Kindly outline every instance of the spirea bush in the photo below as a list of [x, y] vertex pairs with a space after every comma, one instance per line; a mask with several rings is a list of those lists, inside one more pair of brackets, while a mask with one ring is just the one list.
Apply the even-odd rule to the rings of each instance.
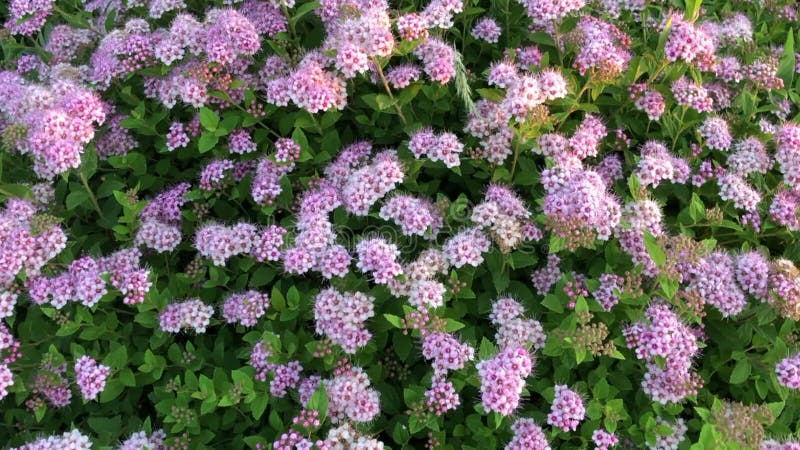
[[798, 450], [800, 440], [800, 150], [798, 6], [789, 0], [49, 0], [11, 0], [3, 4], [0, 85], [0, 447], [22, 450], [355, 449], [715, 449]]

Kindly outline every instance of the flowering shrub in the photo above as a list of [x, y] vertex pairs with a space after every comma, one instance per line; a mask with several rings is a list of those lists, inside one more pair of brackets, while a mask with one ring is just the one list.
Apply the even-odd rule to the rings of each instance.
[[799, 8], [791, 0], [504, 0], [389, 2], [382, 0], [13, 0], [4, 3], [0, 81], [0, 368], [1, 446], [18, 449], [505, 449], [599, 448], [792, 450], [800, 447], [800, 194], [800, 53], [796, 53]]

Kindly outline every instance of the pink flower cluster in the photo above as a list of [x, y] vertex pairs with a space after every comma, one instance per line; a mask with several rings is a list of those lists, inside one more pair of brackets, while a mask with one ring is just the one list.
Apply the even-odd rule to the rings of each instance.
[[663, 181], [669, 181], [675, 183], [685, 183], [689, 177], [690, 169], [687, 162], [683, 159], [677, 156], [672, 155], [664, 144], [658, 141], [648, 141], [640, 148], [640, 159], [633, 173], [637, 176], [642, 186], [651, 186], [656, 187]]
[[624, 280], [622, 277], [612, 273], [603, 273], [599, 278], [600, 284], [597, 290], [592, 293], [594, 297], [601, 305], [605, 311], [609, 311], [619, 302], [619, 292], [622, 288]]
[[394, 66], [387, 70], [385, 75], [387, 80], [394, 89], [402, 89], [408, 86], [413, 82], [418, 81], [421, 75], [421, 70], [416, 64], [404, 64], [402, 65]]
[[527, 15], [536, 23], [542, 24], [559, 20], [572, 13], [576, 12], [586, 5], [586, 0], [524, 0], [519, 2], [525, 7]]
[[275, 397], [282, 398], [286, 396], [289, 389], [293, 389], [297, 387], [300, 382], [300, 375], [303, 368], [299, 361], [290, 361], [289, 363], [283, 364], [274, 364], [270, 365], [270, 370], [274, 372], [274, 376], [270, 383], [270, 394]]
[[422, 354], [425, 359], [433, 361], [434, 373], [436, 377], [442, 377], [446, 375], [448, 371], [459, 370], [465, 367], [468, 362], [473, 360], [474, 356], [474, 350], [470, 345], [460, 342], [454, 335], [443, 332], [434, 332], [425, 335], [422, 342]]
[[768, 298], [768, 292], [770, 269], [770, 264], [766, 257], [761, 253], [757, 251], [750, 251], [737, 256], [735, 272], [737, 281], [743, 290], [747, 293], [763, 301]]
[[685, 422], [682, 418], [677, 418], [673, 421], [669, 422], [659, 417], [655, 419], [657, 425], [664, 425], [672, 429], [672, 433], [664, 435], [660, 434], [657, 434], [656, 441], [653, 445], [648, 444], [648, 450], [678, 450], [680, 444], [685, 438], [688, 428]]
[[190, 143], [190, 139], [184, 128], [183, 123], [175, 121], [171, 124], [166, 136], [166, 146], [168, 151], [173, 151], [179, 148], [185, 148]]
[[460, 397], [456, 391], [454, 386], [451, 382], [434, 377], [433, 386], [425, 392], [426, 402], [426, 406], [428, 410], [437, 416], [442, 416], [448, 411], [456, 409], [460, 404]]
[[798, 277], [798, 269], [791, 261], [784, 259], [779, 259], [772, 262], [769, 279], [769, 291], [771, 294], [767, 299], [770, 304], [778, 310], [780, 315], [795, 321], [800, 320], [800, 277]]
[[709, 115], [698, 129], [699, 134], [702, 136], [709, 148], [724, 151], [728, 151], [733, 142], [728, 123], [722, 118]]
[[358, 255], [356, 266], [363, 272], [372, 275], [375, 283], [380, 284], [387, 284], [394, 278], [402, 274], [402, 266], [398, 261], [400, 253], [396, 245], [382, 238], [363, 239], [356, 247], [357, 257]]
[[800, 390], [800, 353], [799, 353], [792, 356], [785, 358], [778, 363], [775, 369], [779, 383], [788, 388], [796, 390]]
[[126, 116], [118, 114], [110, 118], [106, 124], [106, 131], [95, 140], [95, 146], [99, 159], [105, 159], [110, 156], [123, 155], [138, 147], [138, 143], [129, 130], [120, 125]]
[[287, 230], [285, 228], [275, 225], [270, 225], [261, 229], [257, 234], [255, 239], [251, 247], [250, 253], [253, 258], [260, 262], [269, 261], [276, 261], [280, 259], [282, 254], [281, 250]]
[[407, 41], [420, 40], [427, 38], [429, 34], [428, 31], [428, 24], [425, 16], [415, 12], [411, 12], [402, 15], [397, 18], [396, 25], [399, 34], [402, 39]]
[[695, 66], [701, 70], [709, 71], [713, 69], [715, 64], [715, 51], [714, 40], [709, 36], [700, 28], [691, 23], [686, 21], [678, 14], [672, 14], [670, 17], [672, 21], [668, 36], [664, 50], [668, 61], [673, 61], [681, 60], [687, 63]]
[[597, 450], [606, 450], [619, 444], [619, 440], [614, 433], [610, 433], [603, 429], [595, 429], [592, 435], [592, 440]]
[[636, 108], [646, 113], [649, 119], [655, 121], [659, 120], [664, 112], [666, 107], [663, 95], [659, 92], [654, 90], [645, 90], [642, 94], [635, 97], [635, 104]]
[[166, 433], [162, 430], [156, 430], [149, 435], [148, 437], [145, 431], [140, 431], [132, 434], [129, 438], [122, 442], [115, 450], [140, 450], [144, 449], [155, 450], [168, 450], [165, 445]]
[[[85, 257], [74, 260], [66, 271], [58, 276], [51, 278], [38, 277], [31, 280], [29, 290], [51, 297], [51, 304], [55, 307], [60, 309], [69, 301], [78, 301], [87, 307], [93, 307], [107, 292], [106, 283], [101, 277], [101, 268], [95, 260], [89, 257]], [[40, 295], [30, 295], [33, 302], [42, 304], [45, 300]]]
[[730, 173], [726, 173], [717, 178], [720, 190], [720, 198], [723, 200], [731, 200], [736, 208], [751, 212], [755, 211], [762, 198], [760, 192], [747, 183], [741, 176]]
[[14, 385], [13, 374], [8, 365], [4, 363], [0, 363], [0, 399], [5, 398], [8, 394], [8, 389]]
[[358, 74], [366, 72], [369, 68], [368, 62], [376, 58], [390, 57], [394, 48], [394, 38], [392, 34], [387, 2], [369, 2], [360, 0], [349, 3], [350, 11], [348, 15], [336, 10], [337, 17], [322, 15], [328, 34], [322, 48], [326, 50], [336, 50], [335, 67], [347, 78], [352, 78]]
[[[482, 154], [488, 161], [494, 164], [501, 164], [512, 152], [511, 144], [514, 134], [509, 125], [510, 116], [499, 104], [483, 99], [476, 102], [475, 111], [469, 112], [465, 131], [480, 139]], [[512, 75], [516, 78], [516, 72]], [[490, 83], [493, 81], [490, 76]]]
[[[636, 357], [645, 361], [647, 370], [642, 383], [643, 391], [657, 402], [663, 404], [681, 402], [686, 396], [696, 394], [697, 389], [702, 386], [702, 381], [697, 373], [692, 371], [692, 360], [699, 352], [697, 338], [693, 330], [683, 323], [678, 315], [665, 304], [655, 303], [649, 306], [646, 312], [648, 322], [636, 322], [623, 331], [628, 347], [636, 351]], [[664, 360], [663, 366], [657, 362], [656, 357]]]
[[257, 229], [254, 225], [243, 222], [235, 225], [227, 226], [216, 223], [207, 224], [198, 230], [195, 237], [195, 246], [198, 252], [204, 257], [211, 259], [214, 265], [224, 266], [229, 258], [241, 254], [248, 254], [251, 250], [254, 242], [257, 236]]
[[484, 40], [488, 43], [497, 43], [501, 34], [501, 29], [495, 20], [489, 17], [481, 17], [471, 31], [472, 36], [478, 39]]
[[201, 334], [205, 332], [209, 324], [214, 313], [213, 306], [205, 304], [202, 300], [196, 299], [192, 299], [184, 301], [172, 303], [165, 308], [161, 313], [159, 318], [160, 328], [164, 331], [170, 333], [178, 333], [183, 329], [192, 329], [197, 333]]
[[361, 292], [340, 292], [332, 288], [325, 288], [316, 297], [314, 307], [314, 314], [316, 326], [316, 332], [329, 338], [331, 342], [340, 346], [346, 353], [353, 354], [360, 348], [365, 347], [373, 334], [366, 328], [365, 323], [368, 319], [374, 316], [374, 298]]
[[47, 450], [58, 449], [81, 450], [91, 450], [92, 444], [89, 437], [81, 433], [77, 430], [73, 429], [72, 431], [64, 432], [61, 436], [52, 435], [54, 436], [43, 437], [28, 443], [18, 448], [12, 448], [9, 450]]
[[454, 26], [453, 16], [463, 11], [463, 0], [433, 0], [422, 10], [422, 16], [426, 22], [427, 28], [439, 28], [448, 29]]
[[106, 380], [110, 373], [110, 367], [98, 363], [90, 357], [85, 355], [78, 358], [74, 365], [74, 369], [77, 383], [82, 395], [85, 400], [95, 400], [100, 393], [105, 389]]
[[727, 253], [719, 251], [706, 256], [698, 262], [692, 270], [689, 289], [697, 293], [704, 302], [713, 306], [719, 310], [725, 318], [739, 314], [745, 307], [747, 303], [746, 297], [736, 282], [734, 259]]
[[484, 200], [473, 208], [471, 219], [473, 223], [488, 231], [490, 235], [503, 253], [507, 253], [514, 249], [524, 240], [534, 240], [536, 232], [531, 230], [532, 222], [527, 220], [530, 213], [514, 192], [505, 187], [497, 185], [490, 185]]
[[334, 424], [341, 422], [348, 419], [354, 422], [370, 422], [380, 414], [380, 402], [379, 393], [376, 389], [372, 388], [368, 376], [361, 367], [354, 367], [328, 380], [323, 380], [329, 398], [328, 415]]
[[541, 350], [545, 345], [546, 335], [540, 322], [534, 319], [523, 318], [524, 307], [517, 301], [509, 297], [500, 297], [494, 302], [490, 316], [492, 323], [498, 327], [495, 339], [500, 349], [511, 348], [526, 348], [532, 351]]
[[443, 218], [442, 213], [430, 200], [416, 197], [409, 195], [395, 195], [384, 203], [379, 212], [380, 217], [385, 220], [391, 220], [400, 226], [402, 233], [407, 236], [419, 235], [430, 239], [434, 239], [443, 225]]
[[783, 174], [784, 182], [791, 187], [800, 187], [800, 126], [792, 123], [786, 123], [780, 128], [775, 136], [776, 148], [775, 159], [778, 163]]
[[424, 155], [428, 157], [431, 161], [441, 161], [449, 168], [460, 166], [460, 154], [464, 151], [464, 146], [455, 134], [448, 132], [436, 133], [430, 128], [424, 128], [413, 133], [410, 138], [408, 146], [414, 157], [418, 159]]
[[228, 149], [230, 153], [237, 154], [245, 154], [254, 152], [257, 148], [256, 144], [246, 129], [237, 129], [230, 133], [228, 140]]
[[423, 62], [423, 70], [430, 79], [441, 84], [446, 84], [455, 76], [456, 72], [455, 63], [456, 53], [453, 47], [444, 41], [436, 37], [429, 37], [414, 50], [414, 54]]
[[511, 427], [514, 434], [512, 440], [506, 445], [505, 450], [551, 450], [545, 434], [541, 427], [532, 419], [528, 418], [518, 418]]
[[700, 84], [684, 76], [674, 82], [671, 86], [672, 93], [678, 105], [692, 108], [699, 112], [709, 112], [713, 110], [714, 105], [714, 101], [707, 89]]
[[770, 156], [767, 154], [765, 146], [758, 138], [753, 136], [742, 140], [736, 143], [734, 147], [736, 150], [727, 158], [727, 167], [729, 172], [745, 177], [752, 173], [765, 173], [771, 169], [774, 163]]
[[344, 185], [341, 189], [341, 200], [348, 213], [360, 216], [367, 215], [371, 206], [395, 188], [398, 183], [402, 182], [405, 175], [403, 166], [395, 152], [387, 150], [376, 154], [370, 163], [350, 172]]
[[180, 227], [181, 219], [181, 207], [188, 201], [185, 197], [190, 187], [188, 183], [181, 183], [171, 189], [164, 191], [151, 201], [140, 214], [141, 225], [137, 231], [135, 241], [136, 245], [142, 245], [160, 252], [173, 251], [183, 238]]
[[53, 11], [55, 0], [11, 0], [8, 6], [9, 17], [4, 25], [11, 33], [26, 36], [31, 36], [42, 28]]
[[69, 405], [72, 398], [72, 393], [69, 386], [69, 382], [65, 375], [67, 368], [66, 362], [56, 367], [49, 363], [43, 363], [40, 371], [37, 373], [31, 390], [35, 397], [34, 398], [44, 397], [48, 404], [56, 408], [63, 407]]
[[409, 304], [419, 309], [428, 309], [440, 307], [444, 305], [444, 297], [446, 290], [445, 286], [441, 282], [433, 280], [415, 280], [411, 282], [408, 294], [409, 298]]
[[528, 351], [523, 348], [506, 348], [490, 359], [481, 361], [476, 365], [481, 382], [482, 405], [487, 412], [494, 411], [506, 416], [513, 414], [519, 405], [521, 393], [525, 385], [525, 380], [532, 372], [534, 360]]
[[769, 209], [769, 213], [772, 220], [778, 224], [785, 227], [791, 231], [800, 231], [800, 192], [793, 190], [779, 188], [773, 199]]
[[575, 60], [574, 65], [582, 75], [589, 69], [597, 70], [605, 78], [614, 77], [625, 71], [632, 56], [630, 50], [631, 38], [613, 24], [591, 16], [583, 16], [578, 25], [582, 37], [581, 48]]
[[546, 295], [561, 278], [560, 259], [556, 253], [550, 253], [547, 258], [547, 262], [545, 266], [538, 269], [533, 272], [531, 277], [533, 285], [539, 295]]
[[225, 186], [225, 183], [232, 180], [238, 182], [245, 178], [256, 166], [256, 162], [252, 160], [244, 161], [235, 161], [224, 159], [214, 159], [207, 164], [201, 171], [199, 185], [200, 189], [207, 191], [212, 191], [216, 189], [220, 189]]
[[241, 293], [235, 293], [230, 295], [225, 301], [222, 308], [222, 314], [225, 320], [230, 324], [240, 324], [244, 326], [249, 327], [256, 325], [257, 321], [266, 313], [266, 310], [269, 306], [269, 297], [266, 293], [261, 293], [251, 290]]
[[556, 160], [556, 162], [565, 166], [573, 164], [575, 160], [583, 160], [590, 157], [596, 156], [600, 148], [600, 143], [608, 132], [605, 125], [598, 117], [592, 114], [587, 114], [570, 139], [566, 139], [559, 134], [544, 134], [538, 138], [539, 149], [534, 148], [534, 152], [539, 152]]
[[66, 247], [67, 237], [63, 229], [56, 224], [45, 221], [36, 221], [36, 207], [28, 201], [17, 199], [9, 199], [0, 214], [0, 286], [6, 287], [12, 283], [19, 272], [24, 269], [28, 277], [38, 275], [45, 264], [56, 256]]
[[555, 396], [551, 406], [551, 410], [547, 417], [547, 423], [552, 426], [557, 427], [566, 432], [576, 430], [578, 425], [585, 417], [586, 412], [580, 395], [574, 391], [569, 389], [566, 385], [555, 385]]
[[294, 164], [279, 164], [267, 157], [263, 157], [259, 161], [254, 174], [251, 187], [251, 194], [254, 202], [259, 205], [266, 206], [272, 204], [276, 198], [280, 195], [283, 190], [281, 183], [281, 178], [291, 172], [294, 168]]
[[328, 57], [319, 52], [309, 52], [292, 71], [287, 74], [281, 74], [267, 81], [266, 88], [268, 102], [280, 106], [286, 106], [290, 101], [300, 108], [312, 113], [334, 109], [343, 109], [347, 103], [346, 81], [344, 77], [332, 71], [326, 69], [328, 62]]
[[618, 199], [610, 193], [602, 178], [597, 172], [580, 167], [580, 162], [565, 166], [555, 166], [542, 172], [541, 178], [546, 192], [544, 200], [543, 210], [553, 230], [558, 230], [557, 235], [561, 237], [568, 237], [584, 230], [593, 231], [600, 240], [607, 240], [620, 220], [620, 205]]
[[800, 441], [791, 441], [779, 442], [773, 439], [764, 440], [761, 445], [762, 445], [761, 450], [800, 450]]
[[5, 100], [0, 107], [0, 112], [7, 122], [23, 126], [26, 130], [25, 136], [12, 144], [20, 153], [30, 153], [34, 161], [34, 170], [41, 178], [52, 178], [70, 169], [79, 167], [84, 147], [94, 138], [96, 128], [104, 123], [106, 118], [106, 108], [98, 94], [74, 81], [60, 80], [48, 85], [39, 85], [26, 82], [19, 74], [3, 70], [0, 74], [0, 94]]
[[488, 252], [491, 246], [491, 241], [479, 228], [469, 228], [459, 232], [445, 242], [442, 249], [450, 264], [458, 268], [468, 265], [476, 267], [484, 262], [483, 253]]
[[106, 284], [101, 275], [108, 273], [110, 283], [123, 294], [123, 301], [127, 304], [136, 304], [144, 301], [144, 296], [152, 285], [148, 278], [149, 270], [141, 268], [139, 260], [141, 255], [137, 249], [120, 250], [107, 257], [96, 259], [85, 257], [74, 260], [66, 271], [53, 277], [34, 276], [25, 281], [32, 303], [43, 304], [50, 301], [51, 305], [60, 309], [69, 301], [77, 301], [88, 307], [94, 306], [107, 292]]

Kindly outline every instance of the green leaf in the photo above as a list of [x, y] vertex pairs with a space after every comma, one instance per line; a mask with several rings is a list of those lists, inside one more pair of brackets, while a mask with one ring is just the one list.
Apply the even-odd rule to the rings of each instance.
[[664, 265], [666, 261], [666, 256], [663, 250], [655, 237], [649, 231], [645, 231], [644, 236], [644, 243], [648, 253], [658, 267], [660, 267]]
[[203, 127], [207, 130], [212, 131], [216, 130], [219, 124], [219, 118], [216, 112], [206, 107], [201, 107], [199, 112], [200, 122]]
[[324, 421], [327, 413], [329, 399], [324, 384], [321, 382], [309, 400], [308, 404], [308, 408], [314, 410], [318, 411], [320, 415], [320, 421]]
[[114, 29], [116, 19], [117, 15], [117, 10], [116, 8], [112, 8], [107, 15], [104, 23], [104, 27], [106, 32], [109, 32]]
[[203, 133], [198, 141], [198, 149], [200, 153], [205, 153], [213, 149], [218, 143], [219, 137], [214, 134], [208, 133]]
[[481, 342], [479, 349], [479, 359], [482, 360], [491, 359], [497, 351], [497, 347], [490, 341], [484, 337]]
[[705, 217], [705, 207], [700, 197], [696, 193], [692, 193], [691, 201], [689, 207], [689, 214], [692, 219], [694, 223], [696, 223]]
[[296, 24], [301, 18], [315, 9], [319, 8], [322, 5], [316, 1], [311, 2], [305, 3], [298, 7], [295, 12], [292, 16], [290, 20], [292, 23], [292, 25]]
[[4, 184], [0, 186], [0, 193], [8, 197], [20, 198], [27, 199], [33, 199], [33, 194], [29, 187], [25, 185], [21, 184]]
[[550, 294], [546, 294], [542, 302], [542, 305], [554, 312], [559, 313], [563, 313], [564, 310], [561, 302], [556, 295]]
[[639, 200], [639, 196], [641, 191], [641, 184], [638, 178], [634, 173], [629, 176], [628, 183], [629, 191], [634, 200]]
[[685, 20], [693, 22], [698, 18], [699, 12], [702, 4], [702, 0], [686, 0], [686, 8], [684, 16]]
[[792, 84], [795, 71], [796, 58], [794, 38], [794, 32], [793, 28], [789, 28], [778, 67], [777, 74], [784, 82], [784, 87], [791, 89]]
[[80, 169], [81, 174], [87, 179], [91, 178], [95, 173], [97, 169], [98, 161], [98, 157], [93, 145], [89, 145], [83, 152], [82, 159]]
[[751, 372], [751, 365], [748, 359], [742, 359], [737, 362], [730, 376], [730, 383], [734, 385], [744, 383], [748, 378]]
[[257, 396], [250, 404], [251, 412], [255, 420], [259, 420], [263, 415], [267, 407], [269, 398], [266, 394], [263, 393]]
[[75, 191], [69, 193], [66, 198], [66, 208], [71, 211], [75, 209], [89, 199], [89, 194], [83, 189]]
[[403, 328], [402, 319], [399, 317], [395, 315], [389, 314], [383, 314], [384, 317], [390, 324], [396, 328], [400, 328], [401, 329]]

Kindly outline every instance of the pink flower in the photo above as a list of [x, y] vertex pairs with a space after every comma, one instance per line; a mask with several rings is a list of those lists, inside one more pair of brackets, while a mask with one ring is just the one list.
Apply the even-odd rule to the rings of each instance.
[[205, 333], [215, 309], [198, 299], [192, 299], [181, 302], [173, 303], [167, 306], [161, 314], [159, 320], [161, 329], [166, 332], [173, 333], [177, 333], [184, 329], [192, 329], [199, 334]]
[[433, 386], [425, 392], [427, 410], [438, 416], [444, 415], [447, 411], [455, 409], [460, 405], [460, 398], [451, 382], [435, 378], [433, 382]]
[[375, 284], [387, 284], [390, 280], [403, 273], [402, 267], [397, 260], [401, 254], [396, 245], [381, 238], [364, 239], [357, 245], [356, 250], [358, 256], [356, 265], [362, 272], [369, 273], [374, 277]]
[[483, 40], [489, 43], [497, 43], [501, 34], [501, 29], [495, 20], [489, 17], [481, 17], [475, 25], [471, 33], [474, 38]]
[[780, 384], [788, 388], [795, 390], [800, 390], [800, 353], [781, 360], [776, 366], [775, 370]]
[[427, 360], [432, 360], [435, 376], [445, 376], [448, 371], [459, 370], [465, 367], [468, 362], [473, 360], [474, 356], [474, 349], [467, 344], [461, 342], [452, 334], [441, 332], [433, 332], [425, 335], [422, 341], [422, 355]]
[[565, 385], [555, 385], [555, 397], [551, 406], [551, 410], [547, 419], [548, 424], [561, 429], [566, 432], [576, 430], [578, 425], [585, 418], [585, 409], [580, 395], [570, 389]]
[[247, 327], [254, 326], [257, 322], [266, 312], [266, 310], [269, 306], [269, 295], [250, 290], [242, 293], [232, 294], [226, 299], [222, 308], [222, 314], [224, 318], [228, 323], [233, 324], [239, 323]]
[[483, 253], [488, 252], [491, 245], [491, 241], [483, 232], [476, 228], [469, 228], [460, 232], [446, 241], [443, 248], [445, 254], [452, 265], [459, 268], [465, 265], [469, 265], [476, 267], [483, 263]]
[[100, 364], [89, 356], [82, 356], [77, 359], [74, 367], [77, 383], [84, 399], [89, 400], [95, 400], [100, 393], [104, 390], [107, 378], [110, 373], [110, 367]]
[[534, 361], [528, 352], [522, 348], [508, 348], [501, 351], [494, 357], [488, 360], [481, 361], [476, 365], [481, 381], [482, 406], [487, 412], [495, 411], [505, 416], [511, 415], [519, 406], [520, 396], [525, 384], [525, 380], [532, 372]]
[[346, 353], [353, 354], [360, 348], [366, 346], [372, 336], [371, 332], [366, 328], [365, 323], [368, 319], [374, 316], [374, 298], [359, 292], [349, 292], [341, 293], [332, 288], [328, 288], [321, 291], [316, 297], [314, 307], [314, 313], [317, 333], [326, 336], [335, 344], [340, 345]]
[[512, 439], [505, 448], [505, 450], [551, 450], [545, 434], [541, 427], [535, 423], [534, 419], [524, 418], [518, 418], [511, 427], [514, 435]]

